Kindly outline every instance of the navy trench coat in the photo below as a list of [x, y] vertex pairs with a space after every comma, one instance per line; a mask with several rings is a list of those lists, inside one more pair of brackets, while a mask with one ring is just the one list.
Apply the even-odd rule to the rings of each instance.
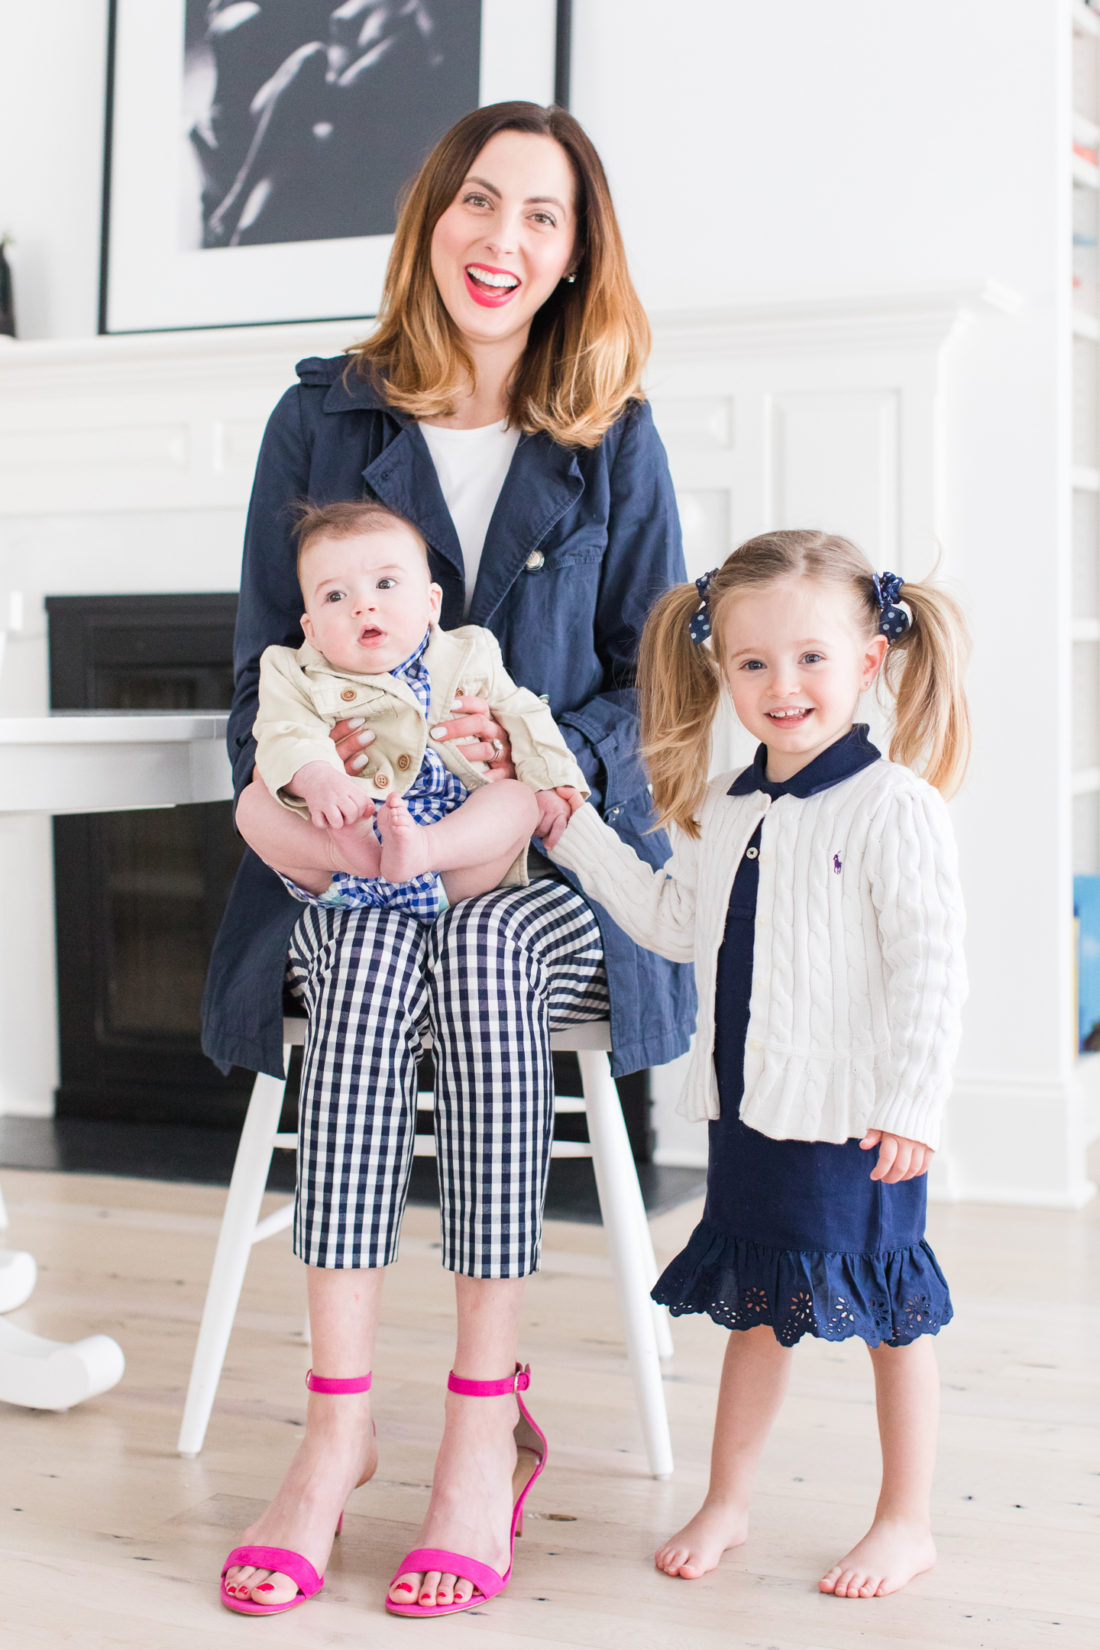
[[[642, 625], [653, 601], [670, 583], [685, 579], [678, 515], [664, 451], [646, 403], [631, 404], [595, 449], [564, 448], [542, 433], [521, 436], [491, 520], [467, 617], [462, 552], [426, 445], [414, 419], [389, 407], [377, 388], [340, 357], [299, 362], [298, 383], [278, 402], [263, 437], [247, 521], [234, 655], [235, 693], [229, 724], [229, 746], [237, 794], [252, 776], [259, 656], [268, 644], [300, 645], [302, 607], [288, 505], [305, 497], [317, 504], [371, 496], [416, 524], [428, 544], [432, 575], [443, 591], [441, 622], [447, 629], [467, 622], [487, 626], [500, 641], [505, 665], [518, 682], [546, 698], [606, 820], [651, 864], [661, 865], [670, 852], [664, 833], [647, 834], [652, 807], [638, 753], [633, 666]], [[281, 1076], [283, 987], [289, 936], [302, 909], [272, 872], [246, 849], [214, 946], [203, 1003], [203, 1048], [224, 1071], [230, 1064]], [[694, 1022], [695, 1000], [691, 970], [636, 947], [598, 905], [610, 993], [613, 1066], [616, 1076], [669, 1060], [685, 1050]]]

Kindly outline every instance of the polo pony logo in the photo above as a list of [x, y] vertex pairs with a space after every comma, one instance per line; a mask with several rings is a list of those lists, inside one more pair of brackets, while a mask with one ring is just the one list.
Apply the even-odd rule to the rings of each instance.
[[842, 870], [842, 862], [838, 853], [834, 853], [833, 858], [832, 867], [835, 874], [840, 874]]

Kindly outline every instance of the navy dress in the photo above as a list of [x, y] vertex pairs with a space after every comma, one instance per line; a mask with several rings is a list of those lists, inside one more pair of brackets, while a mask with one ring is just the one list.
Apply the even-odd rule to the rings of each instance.
[[[780, 1343], [793, 1346], [806, 1332], [831, 1341], [858, 1336], [871, 1345], [905, 1345], [924, 1333], [934, 1333], [953, 1316], [947, 1283], [925, 1238], [926, 1175], [888, 1186], [870, 1179], [876, 1152], [862, 1151], [856, 1138], [840, 1144], [773, 1139], [744, 1125], [739, 1116], [752, 977], [760, 828], [746, 849], [734, 881], [717, 969], [715, 1028], [715, 1064], [722, 1115], [710, 1123], [707, 1195], [703, 1217], [683, 1251], [669, 1264], [652, 1294], [675, 1315], [702, 1311], [730, 1330], [769, 1325]], [[881, 757], [860, 724], [783, 785], [765, 780], [765, 746], [728, 793], [807, 797], [846, 780]]]

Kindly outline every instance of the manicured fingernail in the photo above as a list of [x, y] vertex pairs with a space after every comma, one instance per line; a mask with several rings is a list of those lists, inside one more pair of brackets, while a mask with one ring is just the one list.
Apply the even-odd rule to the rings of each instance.
[[368, 761], [366, 754], [361, 753], [351, 759], [351, 765], [357, 772], [366, 766]]
[[459, 698], [452, 702], [450, 709], [453, 711], [458, 711], [462, 709], [462, 702]]
[[438, 725], [430, 729], [430, 736], [435, 739], [441, 739], [447, 731], [445, 725]]
[[360, 745], [369, 745], [375, 741], [376, 736], [374, 730], [366, 729], [359, 737], [358, 741]]
[[364, 718], [360, 717], [356, 717], [347, 719], [347, 726], [351, 729], [356, 729], [362, 727], [364, 724]]

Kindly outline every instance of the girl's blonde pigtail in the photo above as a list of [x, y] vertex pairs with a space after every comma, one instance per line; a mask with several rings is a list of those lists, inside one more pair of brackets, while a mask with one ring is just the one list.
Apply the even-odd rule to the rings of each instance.
[[912, 767], [945, 796], [951, 796], [962, 782], [970, 751], [970, 718], [962, 679], [970, 652], [970, 638], [962, 612], [955, 600], [942, 589], [928, 584], [905, 582], [897, 599], [910, 608], [911, 622], [906, 632], [889, 646], [883, 665], [884, 685], [896, 702], [895, 724], [889, 752], [891, 760]]
[[639, 648], [638, 683], [640, 696], [642, 754], [649, 770], [658, 818], [654, 829], [676, 824], [691, 837], [700, 835], [696, 814], [706, 787], [711, 727], [719, 699], [719, 673], [710, 645], [692, 642], [688, 624], [701, 599], [694, 584], [676, 585], [660, 598], [647, 619]]

